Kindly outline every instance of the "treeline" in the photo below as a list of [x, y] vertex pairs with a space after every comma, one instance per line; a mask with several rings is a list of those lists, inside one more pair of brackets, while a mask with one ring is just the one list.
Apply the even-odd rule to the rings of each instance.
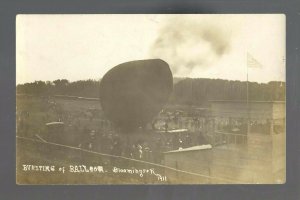
[[[240, 81], [233, 81], [218, 79], [206, 79], [202, 78], [194, 79], [188, 78], [184, 79], [180, 78], [175, 78], [174, 83], [174, 88], [173, 93], [170, 98], [170, 103], [174, 104], [195, 105], [204, 105], [211, 100], [247, 100], [247, 83]], [[99, 81], [93, 80], [85, 80], [70, 82], [65, 79], [60, 79], [52, 82], [48, 81], [37, 81], [30, 83], [21, 84], [17, 85], [17, 93], [23, 94], [42, 95], [62, 95], [79, 96], [95, 98], [99, 98]], [[280, 101], [285, 100], [285, 82], [274, 81], [267, 83], [248, 82], [248, 99], [256, 101]]]
[[[205, 78], [194, 79], [188, 78], [181, 81], [174, 85], [174, 90], [172, 95], [170, 101], [175, 104], [196, 105], [205, 105], [208, 101], [213, 100], [247, 100], [247, 81], [233, 81], [218, 79], [203, 79]], [[255, 101], [285, 101], [285, 82], [273, 81], [272, 82], [266, 83], [248, 82], [248, 100]]]
[[59, 79], [52, 82], [50, 81], [37, 81], [30, 83], [21, 84], [17, 85], [16, 92], [20, 94], [42, 95], [44, 96], [51, 95], [63, 95], [78, 96], [95, 98], [99, 98], [99, 81], [88, 79], [90, 80], [83, 80], [72, 82], [67, 81], [69, 80], [63, 79]]

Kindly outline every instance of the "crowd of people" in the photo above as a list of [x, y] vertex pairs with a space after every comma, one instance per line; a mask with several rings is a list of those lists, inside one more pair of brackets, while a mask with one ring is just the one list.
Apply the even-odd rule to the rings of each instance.
[[[201, 131], [203, 123], [202, 118], [184, 116], [178, 112], [167, 112], [162, 113], [144, 130], [137, 134], [125, 135], [112, 125], [113, 124], [95, 112], [91, 108], [87, 108], [79, 110], [67, 110], [58, 102], [53, 99], [42, 99], [40, 108], [43, 111], [38, 114], [43, 124], [40, 124], [40, 131], [36, 132], [44, 139], [98, 152], [135, 159], [158, 163], [162, 162], [164, 152], [185, 148], [206, 143]], [[32, 131], [28, 121], [33, 120], [36, 113], [32, 112], [33, 117], [29, 118], [31, 111], [25, 110], [21, 110], [17, 113], [18, 119], [18, 133]], [[42, 128], [50, 121], [63, 122], [65, 126], [61, 129], [57, 129], [55, 125]], [[175, 129], [186, 129], [180, 133], [169, 133], [168, 130]], [[49, 130], [54, 129], [54, 131]]]
[[121, 133], [118, 133], [112, 130], [91, 130], [85, 129], [79, 140], [77, 140], [77, 146], [81, 148], [112, 155], [126, 157], [134, 159], [141, 160], [158, 163], [161, 163], [163, 159], [163, 153], [174, 150], [178, 150], [189, 147], [199, 145], [206, 144], [205, 138], [203, 136], [201, 132], [191, 132], [187, 131], [180, 133], [166, 133], [164, 132], [160, 133], [150, 130], [144, 133], [141, 133], [129, 135], [125, 135]]

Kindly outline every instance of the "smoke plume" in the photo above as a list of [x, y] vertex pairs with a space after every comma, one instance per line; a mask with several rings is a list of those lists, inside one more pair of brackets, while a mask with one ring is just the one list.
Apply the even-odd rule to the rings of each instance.
[[228, 25], [227, 23], [222, 23], [222, 18], [212, 19], [206, 18], [201, 20], [193, 18], [179, 16], [170, 19], [163, 25], [151, 49], [150, 53], [152, 57], [162, 58], [169, 63], [174, 75], [183, 75], [188, 76], [196, 68], [206, 69], [211, 66], [230, 50], [231, 36], [232, 29]]

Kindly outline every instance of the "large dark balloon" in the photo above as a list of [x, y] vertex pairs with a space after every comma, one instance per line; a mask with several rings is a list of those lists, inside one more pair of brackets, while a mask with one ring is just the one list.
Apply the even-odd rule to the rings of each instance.
[[107, 117], [118, 127], [124, 132], [129, 132], [134, 130], [139, 127], [144, 127], [162, 108], [168, 100], [173, 88], [173, 79], [171, 71], [168, 64], [164, 61], [159, 59], [152, 59], [150, 60], [140, 60], [123, 63], [113, 68], [106, 73], [100, 83], [100, 99], [103, 110]]

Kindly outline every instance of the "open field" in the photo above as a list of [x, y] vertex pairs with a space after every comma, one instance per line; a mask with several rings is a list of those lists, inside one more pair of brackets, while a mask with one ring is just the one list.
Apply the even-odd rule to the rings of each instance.
[[[17, 183], [28, 184], [138, 184], [143, 183], [164, 184], [169, 182], [169, 180], [164, 180], [165, 169], [163, 166], [163, 162], [162, 152], [172, 150], [171, 141], [173, 134], [166, 134], [163, 130], [155, 132], [151, 129], [151, 125], [144, 130], [139, 130], [130, 136], [130, 143], [143, 146], [143, 155], [138, 154], [138, 149], [133, 150], [128, 148], [128, 138], [120, 133], [103, 115], [99, 101], [93, 101], [30, 96], [17, 97]], [[105, 173], [93, 172], [73, 173], [69, 171], [71, 166], [80, 166], [78, 165], [91, 166], [98, 166], [103, 167]], [[56, 172], [50, 172], [31, 170], [25, 171], [26, 165], [43, 166], [56, 166]], [[144, 174], [141, 178], [140, 173], [130, 174], [113, 172], [114, 167], [122, 169], [155, 170]], [[64, 127], [52, 127], [46, 124], [52, 122], [64, 122]], [[190, 133], [191, 141], [195, 142], [196, 136]], [[61, 167], [65, 167], [65, 174], [57, 170]], [[169, 127], [173, 127], [172, 122]]]

